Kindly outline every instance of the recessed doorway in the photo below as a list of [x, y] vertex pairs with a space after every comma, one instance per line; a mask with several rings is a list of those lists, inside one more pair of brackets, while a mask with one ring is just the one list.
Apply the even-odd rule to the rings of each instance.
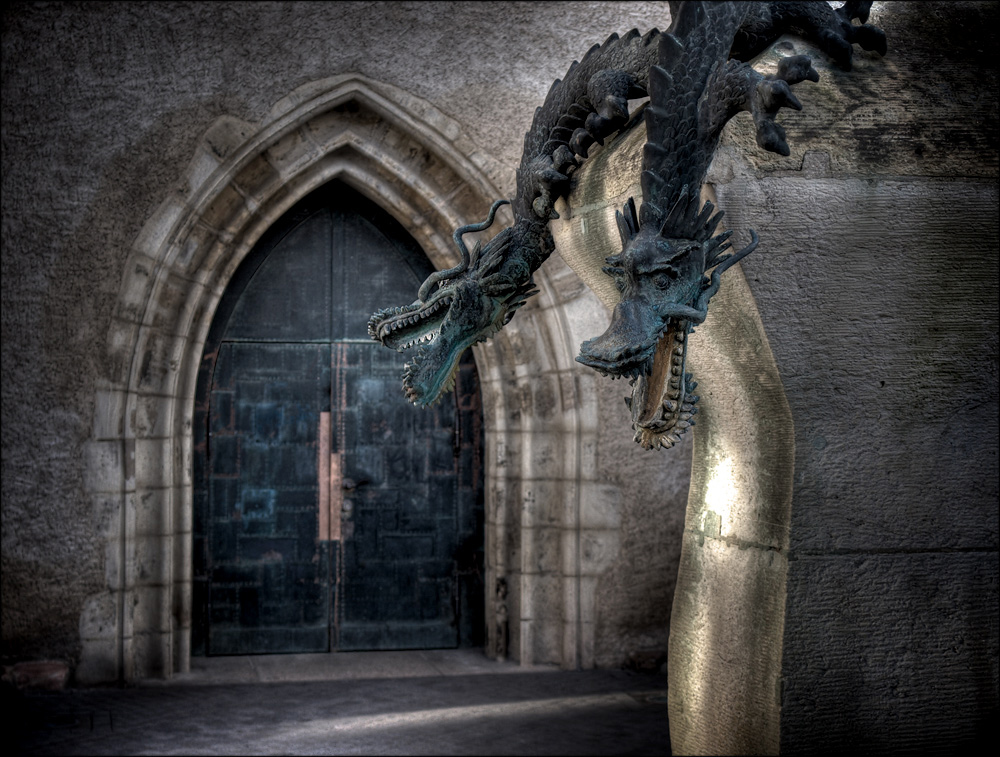
[[405, 356], [387, 350], [367, 337], [367, 318], [381, 306], [408, 303], [433, 267], [417, 243], [389, 214], [339, 181], [330, 183], [303, 199], [269, 229], [233, 276], [213, 319], [200, 368], [194, 419], [194, 537], [192, 653], [203, 655], [253, 654], [481, 646], [484, 642], [482, 414], [477, 372], [470, 353], [463, 359], [455, 391], [432, 409], [415, 409], [406, 402], [399, 387]]

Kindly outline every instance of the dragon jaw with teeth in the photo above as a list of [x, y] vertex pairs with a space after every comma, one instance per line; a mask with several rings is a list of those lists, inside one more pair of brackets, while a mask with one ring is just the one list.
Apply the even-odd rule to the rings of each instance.
[[671, 447], [694, 422], [698, 397], [692, 393], [697, 386], [685, 369], [689, 334], [706, 318], [709, 301], [719, 288], [721, 274], [756, 248], [757, 236], [751, 231], [752, 243], [735, 254], [726, 254], [730, 232], [712, 236], [723, 213], [713, 215], [714, 208], [710, 202], [697, 214], [697, 198], [688, 199], [687, 186], [661, 226], [647, 225], [641, 230], [632, 198], [616, 216], [624, 250], [608, 258], [604, 272], [613, 277], [622, 298], [613, 311], [611, 323], [603, 334], [584, 343], [576, 360], [614, 378], [632, 378], [633, 395], [626, 398], [636, 431], [635, 439], [643, 448]]
[[411, 306], [378, 311], [368, 323], [371, 337], [398, 351], [419, 344], [419, 352], [404, 368], [403, 392], [416, 405], [432, 404], [453, 387], [460, 353], [500, 330], [534, 292], [532, 275], [555, 247], [546, 224], [555, 217], [554, 202], [570, 192], [572, 174], [586, 158], [589, 147], [612, 136], [629, 122], [628, 100], [649, 95], [641, 178], [643, 201], [638, 213], [631, 198], [617, 217], [623, 248], [608, 258], [604, 272], [613, 278], [621, 296], [605, 334], [583, 343], [578, 361], [614, 378], [632, 379], [630, 406], [636, 441], [646, 448], [671, 447], [695, 421], [695, 384], [685, 370], [689, 334], [706, 318], [709, 300], [718, 291], [721, 274], [757, 247], [757, 237], [736, 254], [726, 254], [728, 233], [714, 236], [720, 217], [709, 202], [701, 208], [698, 195], [725, 124], [739, 111], [752, 114], [759, 147], [788, 156], [784, 130], [774, 120], [781, 107], [802, 109], [790, 86], [819, 77], [806, 56], [783, 57], [776, 74], [762, 75], [748, 63], [785, 32], [808, 37], [845, 70], [850, 70], [853, 43], [885, 55], [885, 33], [867, 22], [871, 1], [849, 0], [836, 10], [824, 2], [672, 3], [670, 31], [614, 35], [571, 66], [564, 80], [554, 83], [526, 135], [513, 206], [515, 223], [469, 254], [461, 235], [489, 228], [501, 200], [494, 204], [485, 223], [461, 227], [453, 236], [463, 259], [457, 267], [430, 275]]
[[[504, 229], [483, 247], [478, 243], [470, 254], [461, 239], [466, 232], [482, 230], [492, 224], [496, 211], [505, 201], [498, 201], [492, 206], [487, 222], [459, 228], [453, 235], [464, 259], [453, 269], [432, 274], [420, 289], [417, 301], [408, 306], [380, 310], [371, 317], [368, 326], [369, 336], [387, 346], [401, 352], [417, 346], [419, 351], [404, 366], [403, 391], [409, 401], [418, 406], [432, 405], [453, 388], [462, 353], [474, 344], [485, 341], [503, 327], [535, 292], [530, 274], [525, 277], [521, 257], [509, 254], [511, 246], [532, 234], [520, 224]], [[544, 237], [537, 241], [542, 251], [546, 241]]]

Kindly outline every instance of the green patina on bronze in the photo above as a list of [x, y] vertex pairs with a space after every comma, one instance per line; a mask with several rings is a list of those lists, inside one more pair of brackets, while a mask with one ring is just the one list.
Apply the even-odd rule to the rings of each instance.
[[593, 142], [602, 143], [629, 122], [628, 100], [649, 97], [641, 176], [643, 201], [637, 210], [631, 198], [617, 217], [623, 249], [607, 258], [605, 270], [621, 295], [606, 332], [583, 343], [577, 360], [612, 378], [628, 377], [633, 385], [629, 401], [636, 441], [646, 448], [671, 447], [693, 423], [697, 400], [691, 375], [685, 372], [688, 337], [694, 327], [705, 320], [710, 299], [719, 289], [720, 275], [757, 246], [757, 235], [750, 230], [751, 243], [736, 253], [727, 254], [729, 232], [714, 235], [722, 214], [700, 201], [699, 192], [725, 124], [740, 111], [752, 114], [759, 147], [788, 156], [784, 130], [774, 120], [781, 107], [802, 108], [790, 86], [819, 77], [807, 56], [783, 57], [775, 74], [762, 75], [749, 64], [783, 34], [792, 32], [813, 42], [843, 68], [851, 69], [852, 45], [885, 53], [885, 33], [866, 23], [871, 2], [848, 2], [836, 11], [823, 2], [714, 3], [671, 3], [672, 24], [666, 34], [654, 29], [642, 36], [636, 29], [595, 46], [552, 87], [526, 135], [513, 201], [515, 223], [470, 253], [462, 241], [462, 234], [490, 227], [500, 200], [484, 223], [461, 228], [454, 234], [463, 262], [426, 279], [412, 305], [380, 310], [368, 322], [371, 337], [394, 350], [421, 346], [404, 370], [403, 391], [415, 405], [429, 405], [452, 388], [459, 354], [499, 331], [535, 291], [531, 276], [555, 248], [548, 222], [558, 217], [553, 204], [569, 192], [571, 174], [583, 163]]

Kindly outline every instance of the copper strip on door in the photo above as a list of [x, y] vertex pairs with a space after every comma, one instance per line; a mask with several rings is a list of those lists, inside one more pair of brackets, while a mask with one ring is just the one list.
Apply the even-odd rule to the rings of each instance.
[[329, 457], [329, 468], [330, 472], [328, 485], [329, 493], [329, 512], [328, 519], [330, 526], [329, 537], [330, 541], [341, 541], [341, 519], [344, 496], [343, 483], [342, 454], [333, 452]]
[[331, 411], [320, 412], [318, 437], [319, 534], [318, 539], [325, 541], [341, 541], [341, 518], [343, 502], [343, 483], [342, 454], [331, 452]]
[[319, 498], [319, 523], [318, 540], [323, 541], [330, 540], [330, 490], [331, 456], [330, 452], [331, 442], [331, 414], [328, 410], [320, 413], [318, 436], [318, 458], [317, 462]]

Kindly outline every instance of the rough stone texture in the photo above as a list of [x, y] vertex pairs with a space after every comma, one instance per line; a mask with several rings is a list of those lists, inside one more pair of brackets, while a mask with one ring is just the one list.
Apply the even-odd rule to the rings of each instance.
[[[160, 382], [199, 342], [175, 338], [205, 314], [183, 311], [184, 296], [200, 302], [232, 273], [224, 264], [194, 281], [157, 279], [161, 262], [189, 271], [210, 270], [226, 249], [225, 231], [204, 225], [190, 232], [191, 244], [164, 261], [150, 257], [197, 187], [252, 134], [253, 125], [308, 101], [317, 91], [312, 83], [354, 72], [412, 94], [412, 109], [429, 102], [440, 114], [420, 111], [446, 141], [467, 134], [462, 157], [475, 163], [503, 193], [512, 193], [522, 136], [549, 87], [591, 45], [615, 31], [668, 25], [665, 4], [536, 3], [136, 4], [15, 5], [3, 12], [3, 478], [3, 652], [13, 658], [54, 657], [78, 660], [81, 637], [106, 652], [89, 659], [83, 678], [98, 681], [149, 665], [169, 671], [164, 612], [173, 604], [173, 623], [184, 626], [185, 587], [179, 583], [174, 597], [143, 589], [126, 598], [106, 591], [153, 567], [160, 585], [186, 556], [184, 538], [162, 543], [154, 566], [145, 556], [146, 538], [184, 532], [184, 481], [168, 491], [162, 473], [191, 451], [171, 441], [171, 389]], [[280, 142], [262, 159], [248, 165], [236, 182], [249, 207], [295, 171], [317, 137], [311, 127]], [[569, 603], [554, 621], [590, 627], [590, 640], [545, 636], [539, 660], [591, 659], [594, 625]], [[590, 392], [589, 376], [563, 352], [582, 384], [548, 394], [576, 413]], [[140, 398], [128, 395], [122, 384], [146, 346]], [[127, 660], [115, 648], [143, 623], [149, 630]], [[543, 422], [549, 398], [536, 392], [523, 407]], [[220, 196], [215, 212], [220, 220], [241, 206], [231, 191]], [[586, 315], [587, 297], [576, 287], [559, 302]], [[133, 350], [136, 323], [159, 333]], [[576, 467], [594, 477], [596, 445], [589, 443], [590, 456]], [[618, 597], [620, 583], [635, 587], [625, 570], [605, 594]], [[630, 607], [642, 605], [642, 592], [631, 588]], [[665, 592], [654, 616], [660, 618], [671, 597]], [[519, 482], [511, 503], [524, 502]], [[668, 588], [657, 576], [655, 593]], [[440, 176], [427, 164], [429, 182]], [[563, 657], [570, 642], [577, 656]], [[569, 551], [582, 555], [583, 540]], [[183, 660], [183, 640], [174, 653]]]
[[788, 623], [784, 652], [785, 678], [782, 726], [783, 750], [793, 752], [827, 751], [831, 744], [854, 751], [872, 753], [954, 754], [995, 743], [996, 729], [998, 638], [998, 592], [996, 551], [963, 552], [931, 551], [804, 556], [793, 563], [789, 574]]
[[[771, 338], [796, 420], [797, 474], [793, 549], [807, 552], [997, 547], [997, 521], [984, 515], [983, 505], [997, 499], [997, 427], [983, 421], [997, 414], [996, 373], [996, 226], [990, 222], [997, 206], [996, 186], [977, 182], [884, 178], [873, 180], [820, 178], [735, 180], [719, 190], [729, 221], [740, 229], [754, 224], [767, 248], [744, 266], [767, 325], [784, 338]], [[859, 205], [866, 207], [865, 224], [846, 222], [840, 234], [817, 234], [817, 228], [831, 228], [856, 214]], [[804, 205], [811, 209], [807, 216], [782, 211]], [[774, 220], [754, 210], [762, 206], [776, 210]]]
[[997, 650], [998, 324], [997, 133], [996, 4], [877, 3], [872, 17], [888, 34], [890, 51], [885, 59], [864, 55], [850, 74], [833, 70], [817, 57], [821, 81], [796, 88], [805, 109], [783, 119], [793, 153], [787, 158], [749, 150], [746, 124], [734, 123], [710, 175], [731, 229], [756, 228], [762, 243], [742, 264], [771, 343], [792, 412], [796, 449], [783, 662], [781, 750], [948, 751], [995, 738], [998, 706]]

